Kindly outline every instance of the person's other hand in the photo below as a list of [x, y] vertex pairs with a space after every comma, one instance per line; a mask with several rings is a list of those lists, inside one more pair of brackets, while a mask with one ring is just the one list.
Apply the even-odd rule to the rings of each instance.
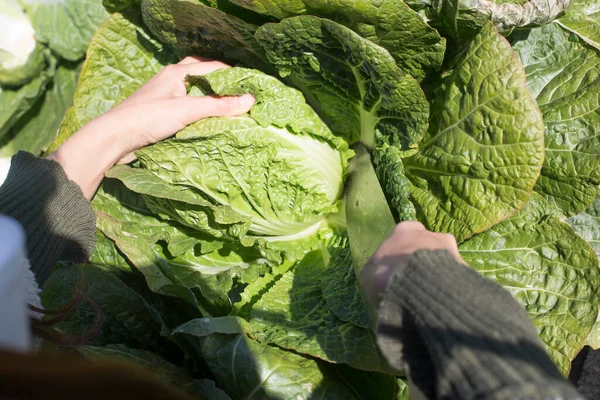
[[377, 307], [390, 277], [395, 270], [404, 268], [407, 264], [409, 259], [416, 251], [424, 249], [433, 250], [447, 250], [458, 262], [466, 264], [460, 256], [455, 238], [450, 234], [430, 232], [420, 223], [416, 221], [408, 221], [398, 224], [390, 236], [380, 246], [361, 270], [361, 283], [370, 303]]
[[86, 198], [91, 199], [106, 172], [116, 163], [126, 163], [135, 160], [133, 152], [143, 147], [167, 138], [194, 122], [207, 117], [240, 115], [249, 111], [256, 100], [249, 94], [238, 97], [225, 97], [205, 96], [201, 97], [187, 96], [185, 77], [189, 75], [202, 75], [230, 66], [218, 61], [210, 61], [195, 57], [188, 57], [176, 64], [167, 66], [131, 96], [105, 114], [95, 119], [84, 126], [47, 158], [60, 162], [68, 178], [80, 186]]

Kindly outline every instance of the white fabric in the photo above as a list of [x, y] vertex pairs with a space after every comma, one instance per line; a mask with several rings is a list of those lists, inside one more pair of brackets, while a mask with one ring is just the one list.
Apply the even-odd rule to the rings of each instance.
[[29, 323], [29, 315], [26, 300], [27, 287], [26, 272], [29, 268], [25, 255], [25, 239], [22, 227], [13, 219], [6, 216], [0, 216], [0, 339], [0, 347], [9, 350], [26, 352], [32, 350], [31, 333]]
[[3, 184], [8, 174], [10, 168], [11, 162], [11, 158], [1, 157], [0, 158], [0, 186]]

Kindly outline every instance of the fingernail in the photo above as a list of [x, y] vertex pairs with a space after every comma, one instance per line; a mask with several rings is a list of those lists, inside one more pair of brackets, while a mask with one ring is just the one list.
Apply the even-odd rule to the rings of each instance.
[[256, 100], [254, 96], [253, 95], [248, 93], [249, 94], [244, 94], [244, 95], [240, 97], [240, 104], [242, 107], [243, 108], [251, 108], [254, 104]]

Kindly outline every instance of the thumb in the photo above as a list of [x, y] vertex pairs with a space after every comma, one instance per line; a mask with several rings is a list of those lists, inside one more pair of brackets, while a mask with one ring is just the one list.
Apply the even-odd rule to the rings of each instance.
[[189, 96], [178, 98], [181, 102], [177, 110], [181, 113], [180, 120], [186, 126], [199, 120], [207, 117], [230, 116], [240, 115], [248, 112], [255, 103], [255, 98], [250, 94], [245, 94], [238, 97], [233, 96], [219, 97], [210, 95], [201, 97]]

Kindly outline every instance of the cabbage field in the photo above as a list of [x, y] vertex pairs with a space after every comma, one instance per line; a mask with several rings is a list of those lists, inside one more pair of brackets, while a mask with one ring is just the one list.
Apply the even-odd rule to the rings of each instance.
[[[60, 264], [46, 283], [41, 297], [47, 310], [63, 307], [81, 285], [88, 299], [56, 328], [66, 335], [79, 335], [93, 325], [99, 308], [105, 317], [103, 332], [77, 351], [87, 358], [113, 357], [130, 360], [153, 369], [158, 377], [198, 397], [212, 399], [406, 399], [409, 393], [404, 371], [391, 370], [378, 349], [358, 291], [347, 236], [343, 196], [353, 144], [362, 143], [368, 150], [396, 222], [415, 219], [431, 230], [455, 235], [463, 259], [475, 270], [506, 288], [529, 314], [551, 358], [566, 376], [583, 345], [600, 346], [600, 325], [596, 325], [600, 300], [600, 67], [600, 7], [596, 0], [347, 0], [103, 0], [65, 0], [61, 2], [0, 0], [0, 155], [9, 156], [22, 149], [38, 154], [50, 153], [85, 124], [125, 99], [163, 68], [191, 54], [227, 61], [235, 67], [188, 79], [188, 96], [253, 94], [257, 102], [246, 116], [209, 118], [190, 125], [166, 141], [139, 150], [136, 162], [111, 168], [92, 202], [97, 218], [96, 246], [89, 265]], [[27, 54], [18, 53], [2, 32], [9, 23], [30, 35]]]

